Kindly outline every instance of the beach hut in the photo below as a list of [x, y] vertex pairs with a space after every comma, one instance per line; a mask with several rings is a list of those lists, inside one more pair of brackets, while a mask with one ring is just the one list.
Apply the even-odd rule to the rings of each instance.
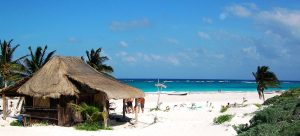
[[2, 93], [9, 95], [16, 94], [22, 95], [25, 99], [25, 103], [24, 107], [25, 111], [24, 114], [30, 116], [31, 118], [46, 119], [56, 121], [58, 125], [63, 126], [70, 125], [72, 121], [71, 113], [69, 103], [81, 104], [82, 102], [99, 107], [103, 111], [108, 111], [108, 101], [111, 99], [116, 99], [137, 98], [144, 97], [144, 93], [138, 89], [125, 84], [106, 74], [98, 72], [80, 59], [76, 57], [65, 57], [55, 56], [30, 78], [29, 79], [25, 79], [18, 83], [14, 86], [3, 90]]

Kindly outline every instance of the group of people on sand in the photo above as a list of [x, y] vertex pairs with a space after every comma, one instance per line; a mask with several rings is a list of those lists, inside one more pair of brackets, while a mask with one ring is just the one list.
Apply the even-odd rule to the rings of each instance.
[[125, 99], [125, 105], [126, 109], [125, 112], [128, 113], [134, 113], [136, 111], [138, 113], [140, 112], [140, 108], [143, 114], [144, 112], [145, 98], [137, 98], [137, 102], [133, 108], [133, 104], [134, 98], [128, 98], [130, 99]]

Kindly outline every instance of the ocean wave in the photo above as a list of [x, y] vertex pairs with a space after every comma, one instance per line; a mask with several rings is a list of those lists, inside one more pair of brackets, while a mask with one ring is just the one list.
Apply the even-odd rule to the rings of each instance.
[[124, 80], [122, 81], [129, 82], [133, 82], [135, 80]]
[[223, 81], [219, 81], [217, 82], [222, 83], [226, 82], [226, 83], [230, 81], [227, 80], [221, 80]]
[[173, 81], [165, 80], [167, 81], [163, 81], [166, 82], [175, 82]]
[[252, 84], [257, 82], [249, 81], [242, 81], [242, 83]]

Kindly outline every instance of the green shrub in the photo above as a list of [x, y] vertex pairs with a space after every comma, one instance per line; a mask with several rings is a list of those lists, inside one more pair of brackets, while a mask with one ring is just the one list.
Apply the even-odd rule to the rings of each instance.
[[220, 112], [223, 113], [227, 111], [229, 107], [225, 106], [222, 105], [221, 108]]
[[75, 125], [75, 129], [80, 130], [92, 131], [96, 131], [102, 129], [102, 127], [98, 124], [100, 123], [94, 122], [83, 122], [85, 123], [80, 123]]
[[279, 136], [279, 134], [277, 126], [275, 126], [271, 124], [261, 124], [249, 129], [248, 130], [241, 133], [240, 132], [238, 136]]
[[257, 109], [261, 109], [262, 108], [262, 104], [257, 103], [253, 104], [257, 107], [259, 108]]
[[213, 122], [216, 124], [221, 124], [228, 121], [232, 121], [230, 120], [235, 116], [230, 114], [224, 114], [226, 115], [221, 115], [215, 118], [214, 118]]
[[263, 104], [264, 105], [276, 104], [277, 102], [277, 104], [283, 101], [286, 101], [288, 99], [294, 99], [300, 96], [300, 88], [296, 88], [298, 89], [291, 89], [285, 92], [284, 92], [279, 96], [275, 96], [266, 100]]
[[282, 95], [271, 98], [264, 102], [264, 104], [269, 106], [260, 111], [258, 111], [250, 121], [250, 126], [233, 126], [236, 130], [239, 136], [292, 136], [296, 136], [300, 135], [300, 89], [292, 89], [282, 94]]
[[14, 122], [13, 120], [10, 124], [10, 126], [22, 126], [24, 125], [20, 122], [16, 120]]
[[162, 110], [158, 107], [154, 107], [156, 108], [150, 108], [150, 112], [154, 111], [158, 111]]
[[287, 136], [299, 136], [300, 134], [300, 120], [298, 120], [294, 122], [289, 124], [288, 125], [283, 127], [280, 132], [282, 135]]
[[48, 126], [49, 125], [48, 121], [41, 121], [36, 123], [33, 125], [40, 126]]
[[248, 124], [241, 124], [237, 125], [234, 125], [232, 126], [234, 129], [238, 134], [244, 131], [248, 130]]
[[110, 127], [106, 127], [106, 128], [102, 125], [96, 122], [83, 122], [85, 123], [80, 123], [75, 125], [75, 129], [79, 130], [94, 131], [101, 130], [99, 129], [106, 130], [112, 130], [114, 129]]

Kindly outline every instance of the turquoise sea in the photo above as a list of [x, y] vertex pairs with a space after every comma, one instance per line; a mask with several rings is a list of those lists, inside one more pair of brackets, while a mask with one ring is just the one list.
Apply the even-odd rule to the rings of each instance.
[[[162, 83], [168, 87], [163, 89], [162, 91], [170, 92], [172, 91], [185, 92], [216, 92], [220, 90], [223, 91], [227, 92], [256, 91], [256, 84], [254, 80], [234, 80], [214, 79], [159, 79], [160, 83]], [[123, 82], [140, 89], [144, 91], [145, 92], [157, 92], [157, 87], [154, 85], [159, 81], [156, 79], [119, 79]], [[280, 86], [279, 88], [270, 88], [265, 91], [282, 90], [288, 90], [289, 88], [293, 88], [300, 87], [300, 81], [281, 81]]]

